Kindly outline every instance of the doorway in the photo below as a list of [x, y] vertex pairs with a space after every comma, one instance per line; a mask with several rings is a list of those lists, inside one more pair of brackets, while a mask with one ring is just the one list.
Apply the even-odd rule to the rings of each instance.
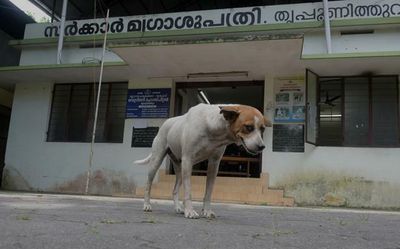
[[3, 171], [5, 164], [5, 153], [6, 149], [7, 139], [8, 132], [10, 119], [11, 109], [2, 105], [0, 105], [0, 186], [1, 188]]
[[[264, 99], [264, 81], [244, 81], [239, 82], [182, 82], [176, 83], [175, 106], [175, 117], [186, 113], [191, 107], [200, 103], [221, 104], [241, 104], [253, 106], [263, 113]], [[261, 154], [255, 156], [248, 153], [242, 147], [232, 144], [227, 146], [226, 150], [220, 164], [218, 176], [243, 177], [259, 178], [262, 168]], [[207, 161], [204, 161], [193, 166], [193, 175], [206, 175], [207, 171]], [[170, 173], [174, 174], [172, 164], [170, 168]]]

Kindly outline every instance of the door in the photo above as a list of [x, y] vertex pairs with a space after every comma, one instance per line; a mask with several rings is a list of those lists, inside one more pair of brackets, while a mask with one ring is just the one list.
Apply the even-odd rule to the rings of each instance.
[[307, 109], [306, 114], [306, 142], [312, 144], [316, 145], [318, 138], [318, 82], [319, 76], [310, 70], [306, 69], [306, 90], [307, 94], [306, 99], [306, 105]]

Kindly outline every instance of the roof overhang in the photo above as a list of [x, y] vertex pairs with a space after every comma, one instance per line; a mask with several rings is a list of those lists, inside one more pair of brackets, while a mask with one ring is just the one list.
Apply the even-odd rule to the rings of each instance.
[[[302, 58], [303, 38], [291, 38], [293, 39], [269, 40], [262, 40], [227, 42], [202, 43], [156, 44], [143, 46], [131, 45], [114, 46], [110, 49], [122, 58], [124, 62], [106, 63], [104, 73], [104, 81], [125, 81], [133, 79], [169, 79], [177, 81], [242, 80], [263, 80], [267, 74], [277, 77], [294, 76], [304, 75], [305, 68], [311, 69], [319, 74], [332, 76], [359, 75], [367, 73], [371, 74], [400, 74], [400, 52], [386, 53], [363, 53], [323, 55], [310, 56]], [[66, 65], [54, 65], [24, 66], [0, 68], [0, 85], [8, 84], [44, 82], [66, 83], [83, 82], [92, 82], [98, 80], [99, 64], [68, 64]], [[208, 74], [213, 73], [224, 74], [224, 72], [247, 72], [245, 76], [235, 77], [221, 77], [213, 76], [197, 78], [187, 78], [191, 74]]]
[[[60, 65], [44, 65], [22, 66], [4, 67], [0, 68], [0, 86], [8, 86], [20, 83], [31, 83], [50, 82], [65, 83], [88, 82], [98, 81], [100, 66], [99, 64], [62, 64]], [[104, 70], [104, 75], [103, 77], [104, 81], [122, 81], [128, 79], [126, 75], [128, 75], [129, 69], [128, 64], [121, 62], [116, 62], [114, 63], [105, 63]]]

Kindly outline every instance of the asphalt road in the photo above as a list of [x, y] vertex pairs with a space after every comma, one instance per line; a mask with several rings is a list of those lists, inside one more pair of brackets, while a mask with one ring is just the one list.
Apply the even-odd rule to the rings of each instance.
[[[236, 248], [240, 249], [255, 248], [290, 248], [319, 249], [323, 248], [400, 249], [400, 213], [392, 212], [384, 212], [330, 209], [290, 208], [220, 204], [213, 205], [217, 218], [212, 220], [202, 219], [190, 220], [174, 213], [172, 201], [153, 201], [153, 213], [142, 213], [142, 200], [125, 198], [91, 197], [62, 195], [28, 194], [0, 192], [0, 248], [23, 248], [32, 249], [39, 248], [64, 249], [71, 248], [75, 249], [82, 248], [98, 249], [107, 248], [148, 248], [152, 249], [167, 248], [202, 248]], [[195, 203], [195, 207], [200, 211], [200, 203]]]

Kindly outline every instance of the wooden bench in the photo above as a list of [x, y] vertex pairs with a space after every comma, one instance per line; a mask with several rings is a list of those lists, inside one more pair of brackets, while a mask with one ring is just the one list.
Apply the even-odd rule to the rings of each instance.
[[[233, 156], [224, 156], [223, 158], [222, 156], [221, 162], [225, 162], [237, 164], [241, 162], [245, 162], [246, 172], [235, 172], [223, 171], [219, 171], [218, 175], [234, 175], [250, 177], [250, 166], [252, 162], [260, 162], [260, 159], [258, 158], [245, 157]], [[197, 170], [193, 169], [193, 173], [205, 173], [206, 175], [207, 171], [205, 170]]]

